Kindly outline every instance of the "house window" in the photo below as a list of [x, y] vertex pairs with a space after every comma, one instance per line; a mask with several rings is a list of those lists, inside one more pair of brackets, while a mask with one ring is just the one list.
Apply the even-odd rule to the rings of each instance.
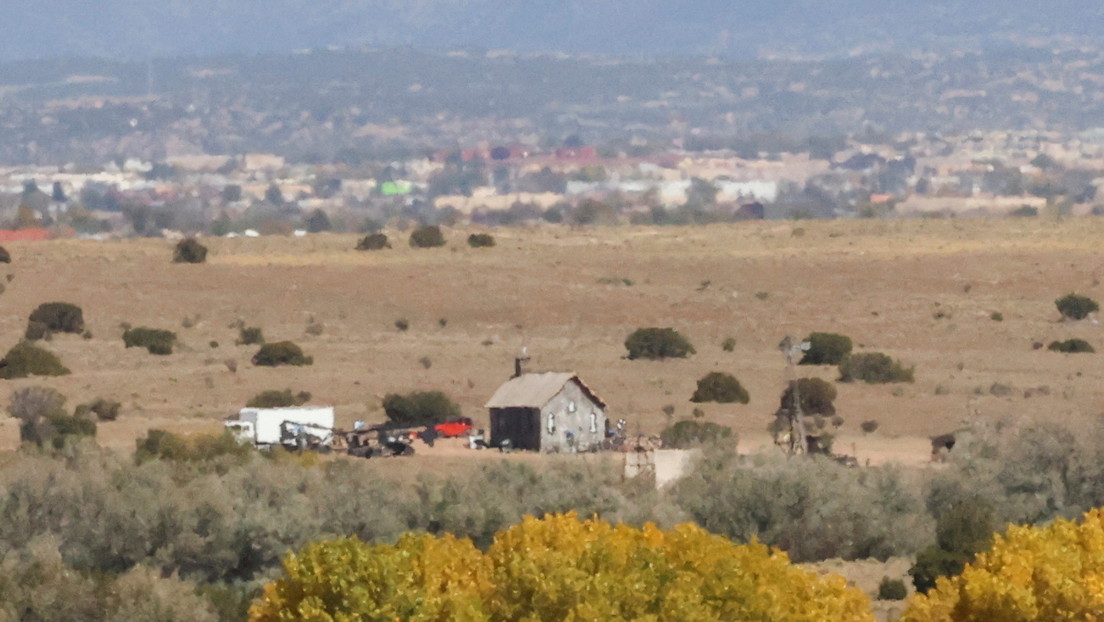
[[548, 413], [547, 420], [547, 431], [552, 434], [555, 430], [555, 413]]
[[598, 417], [596, 412], [592, 411], [590, 413], [590, 433], [597, 433], [598, 429]]

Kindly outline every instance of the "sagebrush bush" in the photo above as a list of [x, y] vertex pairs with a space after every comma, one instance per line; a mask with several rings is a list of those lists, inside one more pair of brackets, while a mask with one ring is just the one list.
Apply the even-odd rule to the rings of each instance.
[[849, 382], [859, 380], [869, 383], [887, 383], [914, 382], [914, 368], [905, 368], [886, 354], [877, 352], [851, 354], [839, 365], [840, 381]]
[[722, 372], [712, 372], [698, 380], [696, 389], [690, 401], [698, 403], [704, 402], [735, 403], [747, 404], [749, 400], [749, 393], [733, 375]]
[[733, 439], [728, 444], [735, 445], [736, 438], [731, 428], [707, 421], [682, 420], [666, 428], [661, 432], [660, 437], [664, 448], [687, 449], [729, 439]]
[[57, 302], [40, 304], [29, 316], [29, 324], [38, 323], [44, 325], [48, 331], [58, 333], [81, 333], [84, 329], [83, 311], [80, 307], [71, 303]]
[[78, 412], [73, 415], [67, 414], [64, 408], [66, 398], [54, 389], [45, 387], [25, 387], [12, 393], [8, 409], [11, 415], [19, 420], [20, 437], [23, 442], [35, 443], [40, 446], [48, 445], [58, 448], [64, 447], [67, 437], [95, 436], [96, 424], [92, 419]]
[[467, 242], [470, 247], [475, 248], [479, 248], [494, 247], [496, 244], [496, 240], [491, 234], [483, 233], [474, 233], [469, 235]]
[[386, 415], [391, 422], [400, 425], [425, 425], [438, 423], [461, 417], [461, 408], [445, 394], [439, 391], [427, 391], [425, 392], [412, 392], [404, 395], [398, 394], [387, 394], [381, 402]]
[[[818, 415], [831, 416], [836, 414], [834, 402], [837, 396], [837, 389], [830, 383], [819, 378], [801, 378], [796, 381], [796, 386], [800, 399], [801, 412], [806, 415]], [[788, 413], [793, 409], [794, 382], [791, 380], [781, 397], [779, 410]]]
[[379, 232], [369, 234], [359, 240], [356, 246], [356, 250], [364, 251], [371, 250], [382, 250], [392, 248], [387, 235]]
[[726, 352], [730, 352], [734, 351], [736, 344], [735, 338], [731, 337], [726, 337], [722, 342], [722, 349]]
[[624, 344], [628, 352], [629, 360], [640, 359], [657, 360], [667, 358], [684, 358], [697, 352], [691, 343], [673, 328], [640, 328], [629, 335]]
[[11, 348], [0, 362], [0, 378], [5, 379], [24, 378], [30, 376], [58, 376], [70, 374], [70, 370], [63, 365], [58, 357], [49, 351], [35, 346], [27, 342], [21, 342]]
[[415, 229], [411, 234], [409, 240], [410, 246], [417, 248], [427, 248], [445, 246], [445, 240], [442, 232], [439, 226], [435, 225], [429, 225]]
[[261, 348], [252, 358], [252, 364], [260, 366], [279, 366], [283, 365], [302, 366], [313, 364], [313, 358], [305, 355], [298, 345], [290, 341], [283, 341], [264, 344]]
[[248, 327], [242, 326], [239, 331], [239, 337], [236, 341], [236, 345], [261, 345], [265, 343], [262, 329], [258, 327]]
[[175, 246], [173, 260], [174, 263], [190, 263], [192, 264], [205, 263], [208, 251], [208, 249], [193, 238], [188, 238], [181, 241]]
[[801, 562], [838, 557], [844, 559], [884, 559], [897, 555], [910, 555], [931, 540], [932, 520], [925, 510], [919, 490], [911, 476], [894, 467], [847, 468], [830, 459], [812, 456], [798, 461], [767, 454], [745, 457], [730, 451], [714, 451], [696, 461], [692, 472], [674, 484], [673, 495], [679, 507], [696, 523], [711, 532], [739, 542], [757, 541], [785, 550], [793, 560]]
[[804, 354], [799, 363], [801, 365], [838, 365], [851, 353], [853, 345], [850, 338], [842, 334], [821, 332], [813, 332], [806, 340], [810, 345], [809, 349]]
[[1072, 338], [1064, 341], [1053, 341], [1048, 346], [1048, 350], [1066, 353], [1094, 353], [1095, 349], [1087, 341], [1077, 338]]
[[246, 405], [247, 407], [266, 408], [273, 408], [299, 406], [304, 404], [311, 399], [311, 393], [303, 391], [293, 394], [290, 388], [282, 390], [269, 390], [263, 391], [250, 399]]
[[171, 355], [176, 341], [176, 336], [174, 332], [166, 330], [143, 327], [135, 327], [125, 331], [123, 335], [125, 348], [138, 347], [146, 348], [149, 353], [157, 355]]
[[101, 398], [97, 398], [93, 401], [88, 403], [78, 405], [75, 411], [75, 415], [80, 416], [87, 416], [92, 413], [99, 421], [113, 421], [117, 419], [122, 405], [118, 402]]
[[1074, 320], [1082, 320], [1090, 314], [1099, 310], [1099, 306], [1097, 302], [1090, 298], [1073, 293], [1070, 293], [1055, 301], [1056, 306], [1063, 318]]

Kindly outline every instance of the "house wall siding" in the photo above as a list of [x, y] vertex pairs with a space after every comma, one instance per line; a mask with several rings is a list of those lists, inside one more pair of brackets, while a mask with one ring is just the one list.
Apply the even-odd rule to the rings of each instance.
[[[540, 419], [540, 451], [545, 452], [582, 452], [599, 450], [606, 431], [606, 415], [603, 409], [592, 401], [573, 380], [565, 384], [562, 390], [542, 408]], [[550, 416], [554, 424], [553, 429], [549, 431], [549, 420]], [[575, 406], [573, 413], [571, 406], [573, 402]]]

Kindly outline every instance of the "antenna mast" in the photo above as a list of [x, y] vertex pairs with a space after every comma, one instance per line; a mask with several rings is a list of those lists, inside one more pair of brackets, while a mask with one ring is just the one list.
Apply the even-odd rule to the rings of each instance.
[[806, 431], [804, 426], [799, 387], [796, 370], [795, 358], [798, 354], [809, 350], [811, 344], [807, 342], [800, 342], [788, 334], [779, 344], [779, 349], [783, 354], [787, 363], [787, 377], [791, 390], [791, 402], [789, 410], [789, 439], [788, 454], [793, 455], [804, 455], [808, 453], [808, 448]]

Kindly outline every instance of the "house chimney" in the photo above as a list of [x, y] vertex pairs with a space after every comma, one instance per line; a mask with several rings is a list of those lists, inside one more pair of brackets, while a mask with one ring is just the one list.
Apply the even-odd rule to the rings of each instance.
[[514, 363], [515, 368], [513, 378], [516, 378], [525, 373], [524, 368], [524, 363], [528, 362], [530, 359], [527, 352], [527, 347], [523, 347], [515, 358]]

